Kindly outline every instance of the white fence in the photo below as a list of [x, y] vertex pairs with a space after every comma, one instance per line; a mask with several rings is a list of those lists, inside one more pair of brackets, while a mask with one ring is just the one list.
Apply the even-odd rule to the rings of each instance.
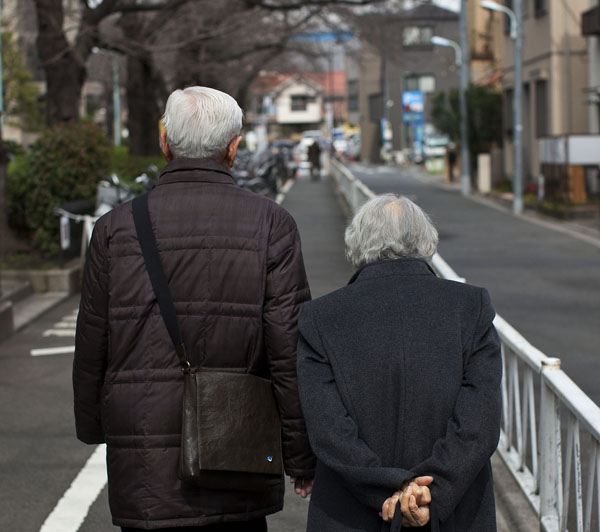
[[[502, 428], [498, 452], [512, 473], [539, 518], [540, 530], [547, 532], [563, 532], [569, 528], [578, 532], [600, 531], [600, 409], [560, 368], [560, 360], [547, 356], [532, 345], [500, 316], [496, 316], [494, 323], [502, 342], [503, 376], [502, 385], [503, 407]], [[353, 212], [375, 194], [338, 161], [331, 159], [330, 173]], [[432, 266], [440, 277], [461, 282], [466, 282], [437, 253], [432, 260]], [[566, 450], [562, 445], [562, 437], [566, 438]]]

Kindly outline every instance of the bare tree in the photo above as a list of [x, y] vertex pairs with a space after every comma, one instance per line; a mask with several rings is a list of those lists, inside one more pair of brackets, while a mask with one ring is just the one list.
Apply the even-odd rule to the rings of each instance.
[[86, 78], [86, 62], [94, 46], [99, 45], [99, 24], [111, 15], [172, 9], [191, 0], [167, 0], [163, 2], [127, 0], [105, 0], [95, 7], [91, 7], [87, 0], [79, 0], [77, 22], [74, 39], [70, 41], [67, 37], [64, 25], [65, 15], [62, 0], [34, 0], [38, 24], [38, 35], [37, 44], [38, 54], [45, 74], [47, 86], [47, 121], [49, 125], [62, 122], [75, 121], [79, 119], [79, 105], [81, 90]]
[[[212, 6], [225, 6], [229, 7], [222, 21], [227, 22], [240, 16], [247, 16], [251, 14], [300, 11], [312, 8], [321, 8], [334, 5], [360, 6], [380, 1], [381, 0], [243, 0], [212, 2], [201, 0], [125, 0], [79, 0], [77, 22], [74, 39], [68, 40], [64, 25], [65, 16], [62, 0], [34, 0], [38, 24], [38, 52], [46, 78], [47, 86], [47, 120], [48, 124], [77, 120], [81, 89], [86, 78], [86, 62], [94, 46], [103, 44], [99, 29], [101, 23], [111, 15], [123, 15], [134, 13], [162, 12], [161, 23], [168, 17], [164, 13], [172, 13], [179, 7], [189, 3], [200, 16]], [[172, 37], [181, 38], [182, 32], [176, 31]], [[254, 32], [256, 39], [261, 36]], [[182, 51], [188, 46], [181, 46]], [[255, 28], [249, 28], [252, 33]]]

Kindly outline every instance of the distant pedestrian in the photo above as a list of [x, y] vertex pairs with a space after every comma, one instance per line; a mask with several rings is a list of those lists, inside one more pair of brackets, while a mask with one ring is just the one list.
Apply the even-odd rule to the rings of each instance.
[[317, 457], [316, 479], [309, 509], [308, 532], [379, 532], [382, 528], [380, 513], [386, 522], [396, 515], [393, 530], [403, 519], [404, 525], [437, 532], [493, 532], [497, 529], [490, 458], [498, 444], [501, 409], [501, 363], [499, 338], [492, 323], [494, 312], [487, 290], [437, 278], [426, 261], [435, 253], [439, 235], [424, 212], [408, 199], [388, 194], [371, 199], [358, 211], [345, 233], [348, 258], [357, 270], [347, 286], [304, 305], [300, 321], [298, 376], [301, 400], [311, 443]]
[[321, 149], [317, 140], [315, 140], [308, 150], [308, 158], [311, 165], [311, 180], [319, 180], [321, 171]]
[[[310, 493], [315, 464], [306, 433], [296, 383], [297, 322], [301, 304], [310, 298], [296, 223], [286, 211], [271, 200], [237, 187], [230, 173], [241, 137], [242, 111], [231, 96], [210, 88], [193, 87], [173, 92], [167, 102], [161, 144], [167, 163], [156, 186], [148, 195], [151, 231], [157, 246], [190, 364], [203, 372], [217, 371], [256, 375], [271, 380], [281, 423], [283, 465], [302, 497]], [[219, 489], [200, 488], [179, 479], [183, 378], [176, 351], [162, 319], [134, 225], [131, 202], [111, 211], [96, 222], [85, 267], [77, 329], [73, 376], [77, 438], [88, 444], [106, 443], [110, 510], [114, 524], [125, 530], [230, 531], [247, 532], [266, 531], [266, 515], [282, 510], [284, 489], [283, 476], [259, 491], [246, 491], [245, 473], [231, 473], [243, 487], [230, 489], [232, 477], [225, 473], [216, 475], [223, 486]], [[222, 407], [205, 413], [218, 425], [230, 412], [224, 399]], [[236, 454], [243, 468], [247, 449], [241, 440]], [[255, 419], [244, 420], [249, 430], [256, 428]]]

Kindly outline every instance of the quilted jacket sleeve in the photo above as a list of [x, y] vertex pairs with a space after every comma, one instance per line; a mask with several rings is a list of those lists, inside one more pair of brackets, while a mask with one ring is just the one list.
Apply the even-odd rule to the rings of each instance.
[[297, 324], [302, 303], [310, 299], [310, 295], [303, 262], [299, 233], [291, 216], [281, 209], [276, 209], [268, 243], [266, 289], [263, 316], [264, 338], [275, 395], [278, 404], [282, 428], [282, 445], [285, 471], [289, 476], [302, 477], [313, 477], [316, 460], [310, 447], [297, 389], [296, 362], [298, 331]]
[[77, 437], [85, 443], [92, 444], [105, 442], [101, 421], [101, 393], [106, 366], [108, 343], [108, 279], [106, 237], [106, 222], [104, 217], [97, 222], [91, 240], [84, 271], [80, 305], [77, 323], [73, 372], [74, 406]]

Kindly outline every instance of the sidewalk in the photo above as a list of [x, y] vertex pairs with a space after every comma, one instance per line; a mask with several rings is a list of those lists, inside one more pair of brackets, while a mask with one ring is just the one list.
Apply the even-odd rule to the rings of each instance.
[[[296, 221], [301, 235], [304, 259], [313, 299], [344, 286], [352, 275], [352, 269], [345, 259], [343, 236], [347, 220], [343, 213], [337, 196], [329, 179], [325, 177], [318, 182], [312, 182], [307, 179], [298, 179], [287, 195], [282, 204], [292, 215]], [[533, 513], [507, 470], [499, 458], [495, 456], [493, 461], [496, 489], [498, 532], [523, 532], [535, 530], [539, 527]], [[268, 520], [271, 532], [299, 532], [305, 530], [307, 504], [288, 488], [284, 511]]]
[[[520, 216], [532, 222], [537, 223], [586, 241], [600, 247], [600, 209], [597, 216], [561, 220], [539, 212], [533, 208], [525, 205], [523, 212]], [[490, 194], [482, 194], [473, 189], [470, 199], [484, 204], [490, 207], [506, 212], [512, 212], [512, 194], [506, 194], [504, 198]], [[412, 165], [408, 168], [416, 178], [453, 190], [460, 193], [461, 185], [459, 181], [449, 182], [445, 181], [443, 174], [432, 174], [420, 167]]]

